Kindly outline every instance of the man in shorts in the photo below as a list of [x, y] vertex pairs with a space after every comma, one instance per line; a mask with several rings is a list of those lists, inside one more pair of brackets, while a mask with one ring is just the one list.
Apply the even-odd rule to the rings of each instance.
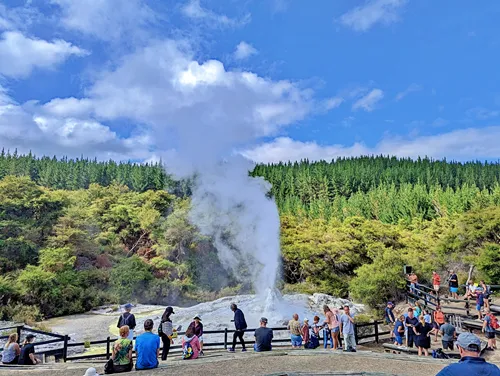
[[456, 274], [455, 274], [453, 270], [450, 270], [450, 275], [448, 281], [449, 285], [449, 289], [453, 299], [459, 299], [458, 294], [458, 289], [459, 285], [458, 282], [458, 278]]
[[485, 316], [483, 320], [483, 324], [482, 331], [485, 335], [487, 339], [488, 343], [486, 350], [491, 351], [495, 350], [497, 348], [496, 343], [496, 329], [494, 328], [492, 323], [495, 319], [495, 318], [491, 313], [489, 309], [485, 309]]
[[435, 271], [433, 271], [432, 274], [432, 278], [433, 288], [437, 295], [439, 293], [441, 278], [437, 272]]
[[294, 314], [292, 320], [290, 320], [287, 327], [290, 332], [290, 336], [291, 340], [292, 348], [296, 349], [301, 348], [302, 344], [301, 327], [298, 314]]
[[449, 318], [447, 315], [445, 318], [445, 322], [440, 328], [440, 332], [442, 336], [442, 345], [444, 350], [449, 350], [453, 351], [454, 347], [454, 341], [456, 337], [456, 328], [452, 325], [449, 322]]

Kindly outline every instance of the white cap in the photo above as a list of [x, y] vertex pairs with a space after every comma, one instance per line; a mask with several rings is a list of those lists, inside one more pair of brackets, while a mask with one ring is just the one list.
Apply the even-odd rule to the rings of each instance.
[[100, 376], [97, 372], [95, 368], [88, 368], [86, 371], [84, 376]]

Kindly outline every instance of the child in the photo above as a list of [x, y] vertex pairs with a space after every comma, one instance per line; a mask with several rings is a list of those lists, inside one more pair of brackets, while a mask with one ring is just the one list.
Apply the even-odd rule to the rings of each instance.
[[425, 309], [424, 314], [425, 312], [424, 317], [424, 319], [426, 323], [431, 324], [432, 324], [432, 317], [430, 313], [429, 309]]

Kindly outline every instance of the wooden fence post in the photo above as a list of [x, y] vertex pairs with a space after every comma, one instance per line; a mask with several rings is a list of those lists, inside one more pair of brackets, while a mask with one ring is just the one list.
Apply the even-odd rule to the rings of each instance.
[[63, 349], [63, 362], [65, 363], [67, 362], [68, 344], [68, 335], [66, 335], [64, 336]]
[[108, 336], [106, 340], [106, 359], [109, 360], [111, 355], [110, 354], [110, 337]]
[[22, 328], [23, 330], [24, 326], [17, 326], [16, 330], [18, 337], [18, 343], [20, 343], [21, 339]]
[[378, 325], [378, 321], [375, 321], [375, 338], [377, 345], [379, 342], [379, 334]]
[[358, 328], [356, 324], [353, 324], [354, 326], [355, 341], [356, 345], [357, 345], [359, 341], [358, 340]]
[[224, 331], [224, 349], [227, 350], [228, 338], [228, 328], [226, 327]]

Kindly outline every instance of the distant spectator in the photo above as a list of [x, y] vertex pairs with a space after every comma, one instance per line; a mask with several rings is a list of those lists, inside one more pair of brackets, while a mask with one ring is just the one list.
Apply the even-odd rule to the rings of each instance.
[[169, 353], [170, 347], [174, 342], [173, 339], [173, 324], [170, 316], [175, 313], [172, 307], [168, 306], [163, 313], [159, 327], [160, 328], [159, 333], [163, 344], [162, 353], [161, 357], [162, 361], [166, 361]]
[[475, 293], [478, 285], [474, 283], [473, 279], [471, 279], [467, 281], [466, 286], [466, 291], [464, 297], [464, 299], [470, 299], [475, 297]]
[[394, 345], [401, 346], [403, 343], [403, 337], [405, 333], [405, 329], [404, 322], [405, 318], [402, 314], [397, 320], [395, 323], [393, 332], [394, 336], [393, 335], [394, 341]]
[[132, 357], [133, 347], [132, 340], [128, 339], [129, 333], [129, 327], [125, 325], [119, 329], [120, 338], [116, 340], [113, 346], [112, 354], [113, 364], [113, 373], [131, 372], [133, 366], [133, 362]]
[[337, 350], [339, 345], [339, 330], [340, 324], [339, 317], [338, 313], [331, 310], [328, 305], [324, 305], [323, 309], [325, 316], [324, 328], [325, 332], [324, 339], [324, 348], [327, 348], [327, 342], [329, 338], [332, 350]]
[[[384, 311], [384, 317], [385, 323], [391, 327], [391, 329], [392, 329], [396, 321], [393, 311], [394, 309], [394, 305], [392, 302], [388, 302], [386, 307]], [[391, 330], [391, 339], [395, 338], [394, 337], [394, 332], [395, 331]]]
[[9, 335], [8, 340], [4, 347], [2, 354], [2, 363], [7, 365], [10, 364], [18, 364], [21, 351], [21, 349], [17, 342], [18, 340], [18, 333], [13, 333]]
[[20, 352], [18, 364], [21, 365], [35, 365], [41, 363], [35, 356], [35, 348], [34, 341], [36, 336], [32, 334], [28, 334], [24, 342]]
[[441, 324], [440, 330], [439, 330], [442, 336], [442, 345], [444, 350], [449, 350], [453, 351], [454, 347], [454, 341], [456, 338], [456, 328], [452, 325], [449, 322], [449, 317], [445, 317], [445, 322], [442, 326]]
[[482, 332], [485, 333], [488, 343], [486, 350], [491, 351], [497, 349], [496, 342], [496, 328], [497, 330], [499, 325], [498, 320], [492, 313], [491, 315], [490, 309], [485, 309], [485, 316], [483, 320]]
[[414, 294], [416, 294], [418, 293], [417, 288], [418, 290], [418, 278], [416, 274], [412, 272], [408, 275], [408, 279], [410, 283], [411, 292]]
[[424, 317], [420, 315], [419, 321], [417, 325], [412, 328], [416, 336], [416, 345], [418, 348], [418, 355], [421, 356], [423, 351], [425, 356], [429, 356], [428, 350], [431, 346], [430, 343], [430, 332], [432, 331], [432, 327], [430, 324], [426, 323]]
[[435, 271], [433, 271], [432, 274], [432, 278], [433, 288], [436, 293], [438, 293], [440, 289], [441, 278], [439, 274]]
[[443, 312], [442, 311], [441, 306], [437, 306], [435, 311], [433, 313], [433, 324], [432, 322], [434, 335], [435, 335], [434, 342], [438, 342], [437, 336], [439, 331], [441, 327], [445, 322], [445, 316]]
[[301, 348], [302, 343], [301, 328], [301, 327], [298, 314], [294, 314], [293, 319], [289, 321], [287, 328], [290, 332], [290, 336], [291, 340], [292, 348], [296, 349]]
[[344, 307], [344, 312], [340, 318], [340, 326], [345, 342], [345, 351], [350, 352], [356, 352], [355, 328], [354, 315], [350, 312], [350, 308], [347, 304]]
[[459, 299], [458, 293], [458, 289], [459, 285], [458, 278], [454, 271], [450, 269], [449, 274], [448, 282], [449, 286], [449, 289], [453, 299]]
[[418, 319], [414, 316], [414, 313], [412, 308], [408, 308], [408, 315], [405, 319], [405, 325], [407, 329], [407, 346], [411, 348], [413, 347], [415, 340], [416, 336], [413, 329], [418, 323]]
[[429, 309], [425, 309], [424, 312], [424, 316], [423, 316], [426, 323], [431, 324], [432, 324], [432, 317], [430, 313], [430, 310]]
[[197, 359], [201, 350], [199, 339], [195, 334], [192, 327], [188, 327], [182, 340], [183, 358], [184, 360], [193, 359]]
[[485, 283], [482, 279], [480, 282], [480, 286], [482, 287], [484, 300], [484, 307], [487, 309], [489, 309], [489, 301], [491, 294], [491, 286], [485, 284]]
[[320, 332], [323, 327], [323, 325], [319, 324], [320, 318], [319, 316], [314, 316], [313, 321], [312, 330], [314, 335], [315, 334], [319, 339], [320, 335]]
[[204, 355], [203, 350], [203, 325], [201, 321], [202, 321], [200, 315], [196, 315], [193, 319], [193, 323], [192, 321], [189, 326], [190, 327], [192, 328], [194, 333], [198, 338], [200, 345], [200, 351], [199, 355], [202, 356]]
[[451, 364], [441, 370], [436, 376], [500, 376], [500, 370], [496, 365], [488, 363], [484, 359], [480, 357], [481, 345], [480, 339], [472, 333], [463, 333], [458, 336], [456, 345], [460, 353], [461, 358], [459, 362]]
[[145, 332], [136, 338], [136, 353], [137, 357], [136, 364], [136, 369], [140, 370], [157, 368], [159, 363], [158, 360], [160, 348], [160, 337], [152, 332], [154, 325], [153, 321], [151, 319], [147, 319], [144, 323], [144, 328]]
[[273, 330], [267, 327], [268, 320], [264, 316], [260, 320], [260, 328], [256, 329], [254, 334], [255, 338], [254, 351], [259, 352], [267, 351], [271, 351], [272, 349]]
[[483, 319], [482, 310], [485, 302], [483, 290], [481, 287], [477, 287], [475, 291], [476, 299], [476, 309], [478, 313], [478, 319], [481, 320]]
[[136, 322], [135, 317], [131, 312], [133, 305], [129, 303], [127, 303], [124, 307], [125, 312], [121, 315], [120, 316], [117, 325], [118, 328], [121, 328], [123, 326], [128, 326], [129, 328], [129, 339], [133, 340], [134, 336], [134, 331], [136, 326]]
[[243, 352], [247, 351], [246, 348], [243, 336], [244, 336], [244, 332], [247, 328], [247, 324], [243, 312], [239, 309], [235, 303], [232, 303], [230, 307], [234, 314], [234, 319], [233, 319], [235, 326], [235, 331], [233, 335], [233, 340], [232, 347], [228, 350], [233, 353], [235, 350], [237, 339], [241, 342]]
[[304, 345], [308, 344], [308, 343], [310, 339], [310, 332], [309, 321], [306, 317], [304, 320], [304, 322], [301, 328], [301, 334]]

